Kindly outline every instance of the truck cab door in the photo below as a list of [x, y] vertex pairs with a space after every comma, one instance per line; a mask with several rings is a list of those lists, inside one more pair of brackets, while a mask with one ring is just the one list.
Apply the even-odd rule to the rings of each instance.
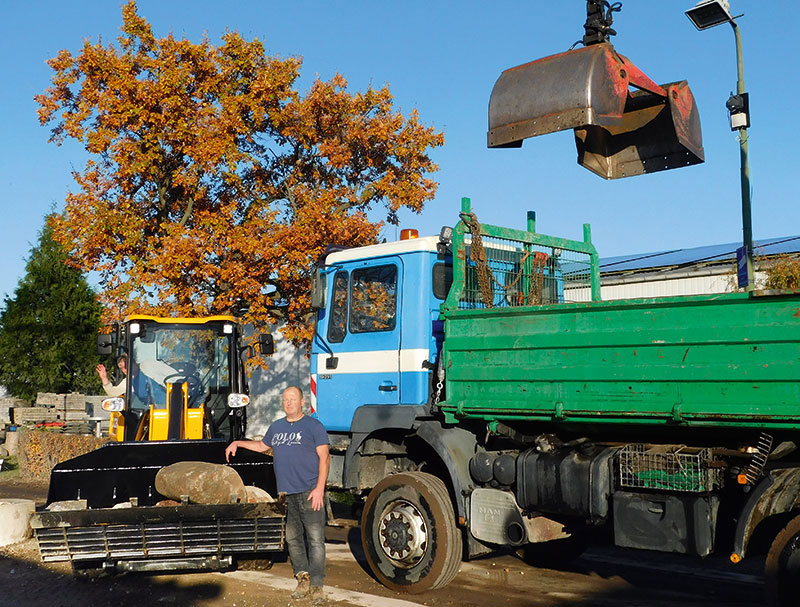
[[350, 430], [354, 410], [361, 405], [391, 405], [400, 403], [401, 284], [402, 280], [402, 262], [399, 257], [388, 257], [350, 264], [334, 271], [329, 283], [330, 298], [323, 320], [318, 323], [314, 359], [312, 363], [312, 391], [316, 385], [316, 405], [318, 417], [328, 430]]

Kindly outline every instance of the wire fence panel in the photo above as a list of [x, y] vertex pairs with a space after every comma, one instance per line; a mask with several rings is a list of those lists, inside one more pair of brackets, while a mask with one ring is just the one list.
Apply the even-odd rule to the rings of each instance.
[[476, 261], [473, 254], [472, 236], [468, 234], [465, 238], [464, 287], [459, 300], [458, 309], [475, 309], [491, 307], [510, 307], [565, 303], [592, 302], [591, 274], [592, 268], [591, 254], [567, 248], [530, 243], [513, 239], [482, 235], [482, 256]]

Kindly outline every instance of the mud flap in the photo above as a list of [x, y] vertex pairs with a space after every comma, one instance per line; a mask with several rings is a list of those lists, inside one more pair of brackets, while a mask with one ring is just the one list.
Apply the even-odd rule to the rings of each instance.
[[523, 139], [574, 128], [579, 163], [607, 180], [698, 164], [704, 161], [699, 115], [689, 85], [684, 81], [658, 86], [626, 58], [616, 52], [610, 43], [602, 43], [548, 57], [507, 70], [497, 80], [490, 99], [488, 147], [521, 147]]

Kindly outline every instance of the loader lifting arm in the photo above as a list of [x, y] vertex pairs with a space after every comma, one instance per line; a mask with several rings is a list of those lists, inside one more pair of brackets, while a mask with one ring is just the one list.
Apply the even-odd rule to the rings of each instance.
[[621, 9], [621, 3], [610, 4], [605, 0], [588, 0], [583, 48], [570, 50], [506, 70], [495, 83], [489, 105], [488, 147], [521, 147], [523, 139], [568, 129], [574, 129], [579, 164], [608, 180], [702, 163], [704, 159], [699, 114], [687, 82], [682, 81], [659, 85], [646, 76], [633, 62], [617, 52], [608, 40], [616, 33], [611, 27], [612, 13]]

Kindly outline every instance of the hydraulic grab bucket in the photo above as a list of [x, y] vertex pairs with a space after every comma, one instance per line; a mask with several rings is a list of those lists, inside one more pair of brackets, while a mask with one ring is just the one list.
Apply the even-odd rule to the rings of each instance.
[[579, 164], [608, 180], [693, 165], [704, 161], [699, 113], [686, 80], [658, 86], [626, 58], [616, 52], [610, 43], [600, 43], [544, 58], [504, 71], [495, 84], [490, 98], [488, 147], [521, 147], [523, 139], [574, 128]]

